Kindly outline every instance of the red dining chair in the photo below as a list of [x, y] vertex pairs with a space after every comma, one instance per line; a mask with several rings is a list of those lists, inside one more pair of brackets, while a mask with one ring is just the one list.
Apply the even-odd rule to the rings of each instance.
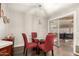
[[46, 38], [45, 43], [41, 44], [38, 44], [38, 47], [45, 53], [43, 54], [47, 55], [45, 54], [51, 50], [52, 50], [52, 55], [54, 55], [53, 50], [53, 42], [54, 38], [53, 35], [47, 35]]
[[33, 32], [31, 33], [32, 37], [32, 42], [38, 43], [39, 41], [37, 38], [37, 32]]
[[22, 34], [24, 41], [24, 55], [26, 50], [26, 56], [27, 54], [27, 50], [31, 48], [36, 48], [37, 46], [37, 44], [33, 42], [29, 43], [27, 39], [27, 37], [25, 33], [22, 33]]
[[[54, 33], [50, 33], [52, 32], [48, 33], [48, 35], [53, 35], [54, 39], [54, 43], [57, 41], [56, 38], [56, 34]], [[53, 45], [57, 46], [56, 45], [56, 44]]]
[[49, 35], [53, 35], [55, 39], [55, 34], [50, 32], [50, 33], [47, 34]]

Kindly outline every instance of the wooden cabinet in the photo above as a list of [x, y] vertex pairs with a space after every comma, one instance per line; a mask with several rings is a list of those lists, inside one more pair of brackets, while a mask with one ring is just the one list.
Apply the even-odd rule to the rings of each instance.
[[10, 45], [3, 48], [0, 48], [0, 56], [11, 56], [13, 52], [12, 50], [13, 48], [12, 47], [14, 46]]
[[13, 55], [13, 42], [11, 41], [0, 40], [0, 56], [9, 56]]

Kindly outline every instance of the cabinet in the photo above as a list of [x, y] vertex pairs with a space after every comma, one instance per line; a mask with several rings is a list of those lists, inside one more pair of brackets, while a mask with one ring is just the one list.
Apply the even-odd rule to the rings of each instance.
[[0, 40], [0, 56], [11, 56], [13, 53], [13, 43], [10, 41], [8, 41]]
[[2, 48], [0, 48], [0, 56], [11, 56], [13, 52], [12, 51], [12, 45], [7, 46]]

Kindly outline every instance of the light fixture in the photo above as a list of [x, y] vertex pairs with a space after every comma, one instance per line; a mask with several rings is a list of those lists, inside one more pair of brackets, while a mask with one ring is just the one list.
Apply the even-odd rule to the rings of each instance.
[[[40, 17], [38, 20], [38, 24], [42, 24], [41, 21]], [[41, 8], [43, 6], [40, 4], [39, 3], [38, 8]], [[40, 16], [40, 15], [39, 14], [39, 16]]]
[[41, 3], [40, 5], [39, 3], [38, 7], [42, 7]]
[[41, 20], [39, 18], [39, 24], [41, 24]]

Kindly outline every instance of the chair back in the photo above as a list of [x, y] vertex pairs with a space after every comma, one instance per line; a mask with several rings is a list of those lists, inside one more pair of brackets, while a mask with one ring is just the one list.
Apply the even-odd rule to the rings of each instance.
[[32, 39], [37, 38], [37, 32], [33, 32], [31, 33], [32, 35]]
[[53, 35], [55, 39], [55, 33], [50, 33], [52, 32], [48, 33], [48, 35]]
[[54, 36], [52, 35], [47, 35], [46, 38], [45, 43], [45, 47], [47, 51], [49, 51], [53, 49], [53, 43], [54, 45], [53, 40], [54, 42]]
[[50, 32], [50, 33], [47, 34], [54, 34]]
[[37, 38], [37, 32], [32, 32], [31, 35], [32, 37], [32, 41], [34, 41], [34, 38]]
[[22, 33], [22, 34], [24, 41], [24, 45], [27, 45], [28, 42], [27, 37], [25, 33]]

